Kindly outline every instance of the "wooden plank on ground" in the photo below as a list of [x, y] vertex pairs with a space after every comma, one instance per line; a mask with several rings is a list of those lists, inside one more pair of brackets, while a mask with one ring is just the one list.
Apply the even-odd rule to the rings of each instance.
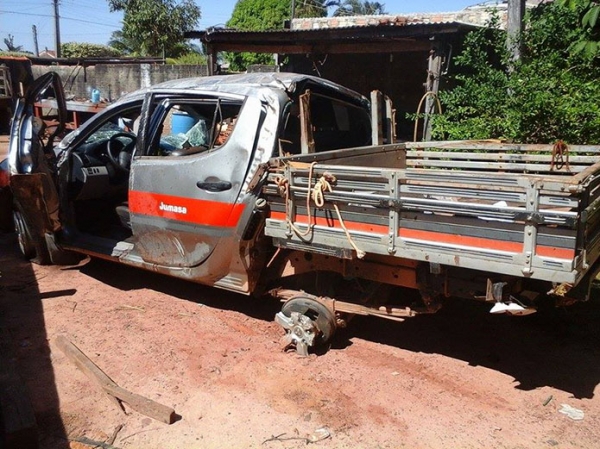
[[125, 389], [120, 387], [96, 365], [78, 348], [65, 337], [61, 335], [55, 339], [55, 343], [76, 366], [89, 378], [95, 382], [111, 397], [128, 404], [133, 410], [157, 420], [169, 424], [175, 423], [176, 415], [174, 409], [142, 396], [132, 393]]

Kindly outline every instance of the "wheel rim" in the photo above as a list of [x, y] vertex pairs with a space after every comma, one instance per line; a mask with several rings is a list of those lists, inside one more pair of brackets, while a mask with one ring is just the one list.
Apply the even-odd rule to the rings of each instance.
[[286, 335], [284, 338], [287, 344], [286, 347], [294, 346], [298, 354], [307, 357], [309, 348], [325, 344], [330, 340], [335, 332], [336, 327], [335, 322], [335, 316], [331, 310], [316, 300], [304, 297], [297, 297], [286, 302], [282, 307], [282, 311], [277, 314], [275, 318], [277, 323], [281, 325], [286, 331]]

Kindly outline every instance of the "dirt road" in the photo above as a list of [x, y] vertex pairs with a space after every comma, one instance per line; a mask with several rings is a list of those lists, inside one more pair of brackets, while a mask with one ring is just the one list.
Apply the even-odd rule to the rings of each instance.
[[[336, 336], [333, 346], [327, 353], [305, 359], [280, 351], [281, 330], [272, 322], [278, 303], [256, 300], [97, 260], [75, 269], [35, 266], [20, 260], [14, 234], [0, 234], [0, 310], [12, 336], [20, 370], [34, 403], [43, 448], [87, 447], [68, 439], [107, 440], [118, 425], [123, 425], [112, 444], [120, 448], [305, 448], [308, 439], [330, 436], [310, 446], [325, 448], [598, 448], [600, 437], [600, 303], [519, 318], [488, 315], [489, 307], [467, 302], [450, 302], [435, 316], [418, 317], [403, 323], [358, 318]], [[120, 386], [174, 408], [180, 417], [173, 425], [163, 424], [130, 410], [126, 416], [56, 348], [56, 336], [66, 335]], [[565, 403], [584, 412], [584, 420], [576, 421], [558, 411]]]

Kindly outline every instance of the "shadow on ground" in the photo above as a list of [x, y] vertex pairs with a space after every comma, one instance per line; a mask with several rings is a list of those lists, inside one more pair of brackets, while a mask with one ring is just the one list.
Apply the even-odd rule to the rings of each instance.
[[[4, 331], [8, 334], [16, 360], [17, 370], [28, 391], [38, 427], [39, 443], [41, 448], [66, 449], [70, 447], [60, 414], [58, 397], [44, 317], [42, 302], [70, 292], [40, 292], [37, 280], [30, 263], [23, 260], [19, 253], [15, 234], [0, 234], [0, 314], [3, 318]], [[6, 446], [16, 449], [22, 448], [18, 442], [16, 446], [10, 444]]]
[[491, 306], [465, 300], [451, 300], [435, 315], [415, 317], [403, 323], [381, 322], [360, 317], [339, 337], [348, 339], [359, 338], [418, 352], [440, 354], [465, 361], [472, 365], [483, 366], [506, 374], [514, 378], [517, 383], [516, 388], [527, 390], [548, 386], [568, 392], [577, 398], [592, 398], [596, 387], [600, 382], [600, 300], [596, 298], [592, 301], [561, 309], [547, 309], [526, 317], [512, 317], [504, 315], [490, 315]]
[[[592, 398], [600, 379], [600, 293], [592, 301], [561, 309], [548, 309], [527, 317], [489, 315], [490, 306], [467, 300], [448, 300], [445, 306], [438, 314], [421, 316], [398, 323], [373, 318], [357, 317], [346, 330], [342, 330], [336, 336], [331, 350], [347, 347], [355, 337], [417, 352], [440, 354], [502, 372], [515, 378], [518, 383], [516, 388], [527, 390], [548, 386], [568, 392], [579, 398]], [[80, 270], [86, 274], [123, 290], [148, 288], [194, 302], [201, 302], [210, 307], [237, 311], [260, 320], [271, 321], [280, 307], [277, 301], [255, 299], [99, 260], [93, 260]]]
[[182, 280], [143, 270], [98, 259], [92, 259], [89, 263], [79, 268], [82, 273], [118, 289], [125, 291], [132, 291], [146, 288], [164, 293], [185, 300], [202, 304], [206, 306], [219, 309], [236, 311], [257, 319], [265, 321], [272, 321], [274, 316], [280, 309], [280, 302], [274, 299], [259, 299], [187, 281]]

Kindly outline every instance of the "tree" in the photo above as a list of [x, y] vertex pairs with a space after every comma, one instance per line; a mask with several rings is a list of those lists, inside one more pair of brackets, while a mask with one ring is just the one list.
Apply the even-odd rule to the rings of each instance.
[[122, 55], [122, 53], [116, 49], [109, 46], [89, 43], [70, 42], [61, 44], [61, 55], [66, 58], [104, 57], [117, 57]]
[[564, 6], [580, 13], [581, 17], [581, 23], [583, 27], [588, 33], [588, 35], [581, 36], [571, 47], [574, 52], [583, 54], [589, 57], [594, 57], [600, 55], [600, 1], [582, 0], [559, 0], [559, 3]]
[[600, 144], [600, 63], [570, 51], [571, 44], [587, 33], [582, 26], [577, 12], [566, 9], [557, 3], [546, 3], [530, 11], [522, 38], [522, 59], [508, 68], [510, 59], [505, 44], [505, 34], [497, 28], [483, 29], [469, 33], [463, 45], [463, 49], [454, 61], [456, 74], [451, 81], [457, 85], [452, 89], [441, 91], [440, 96], [445, 108], [444, 114], [433, 118], [433, 134], [436, 139], [475, 139], [498, 138], [521, 143], [551, 143], [560, 139], [573, 144]]
[[124, 35], [122, 30], [117, 30], [119, 31], [115, 31], [111, 34], [111, 38], [107, 44], [110, 47], [114, 48], [120, 52], [125, 55], [130, 55], [135, 56], [136, 49], [140, 46], [135, 40], [126, 38]]
[[328, 14], [328, 8], [335, 6], [339, 6], [340, 2], [335, 0], [296, 0], [295, 5], [295, 12], [294, 17], [299, 18], [322, 17], [326, 17]]
[[333, 15], [336, 16], [346, 16], [369, 15], [379, 15], [388, 14], [385, 10], [385, 5], [378, 2], [373, 2], [357, 0], [344, 0], [335, 11]]
[[176, 57], [187, 51], [187, 46], [183, 45], [184, 33], [195, 28], [201, 15], [200, 9], [193, 0], [183, 0], [179, 1], [173, 0], [108, 0], [110, 11], [124, 11], [123, 28], [120, 35], [113, 34], [111, 42], [120, 41], [129, 54], [140, 56], [171, 56]]
[[12, 52], [21, 52], [23, 48], [23, 46], [19, 45], [18, 46], [14, 44], [14, 36], [10, 34], [8, 34], [8, 38], [4, 38], [4, 42], [7, 48], [7, 51]]
[[[239, 0], [235, 6], [231, 17], [227, 23], [227, 27], [239, 30], [254, 31], [260, 31], [278, 29], [282, 29], [284, 25], [284, 21], [290, 18], [291, 8], [291, 0]], [[246, 70], [247, 66], [253, 64], [273, 64], [273, 54], [243, 53], [230, 53], [226, 55], [232, 70], [241, 71]]]

